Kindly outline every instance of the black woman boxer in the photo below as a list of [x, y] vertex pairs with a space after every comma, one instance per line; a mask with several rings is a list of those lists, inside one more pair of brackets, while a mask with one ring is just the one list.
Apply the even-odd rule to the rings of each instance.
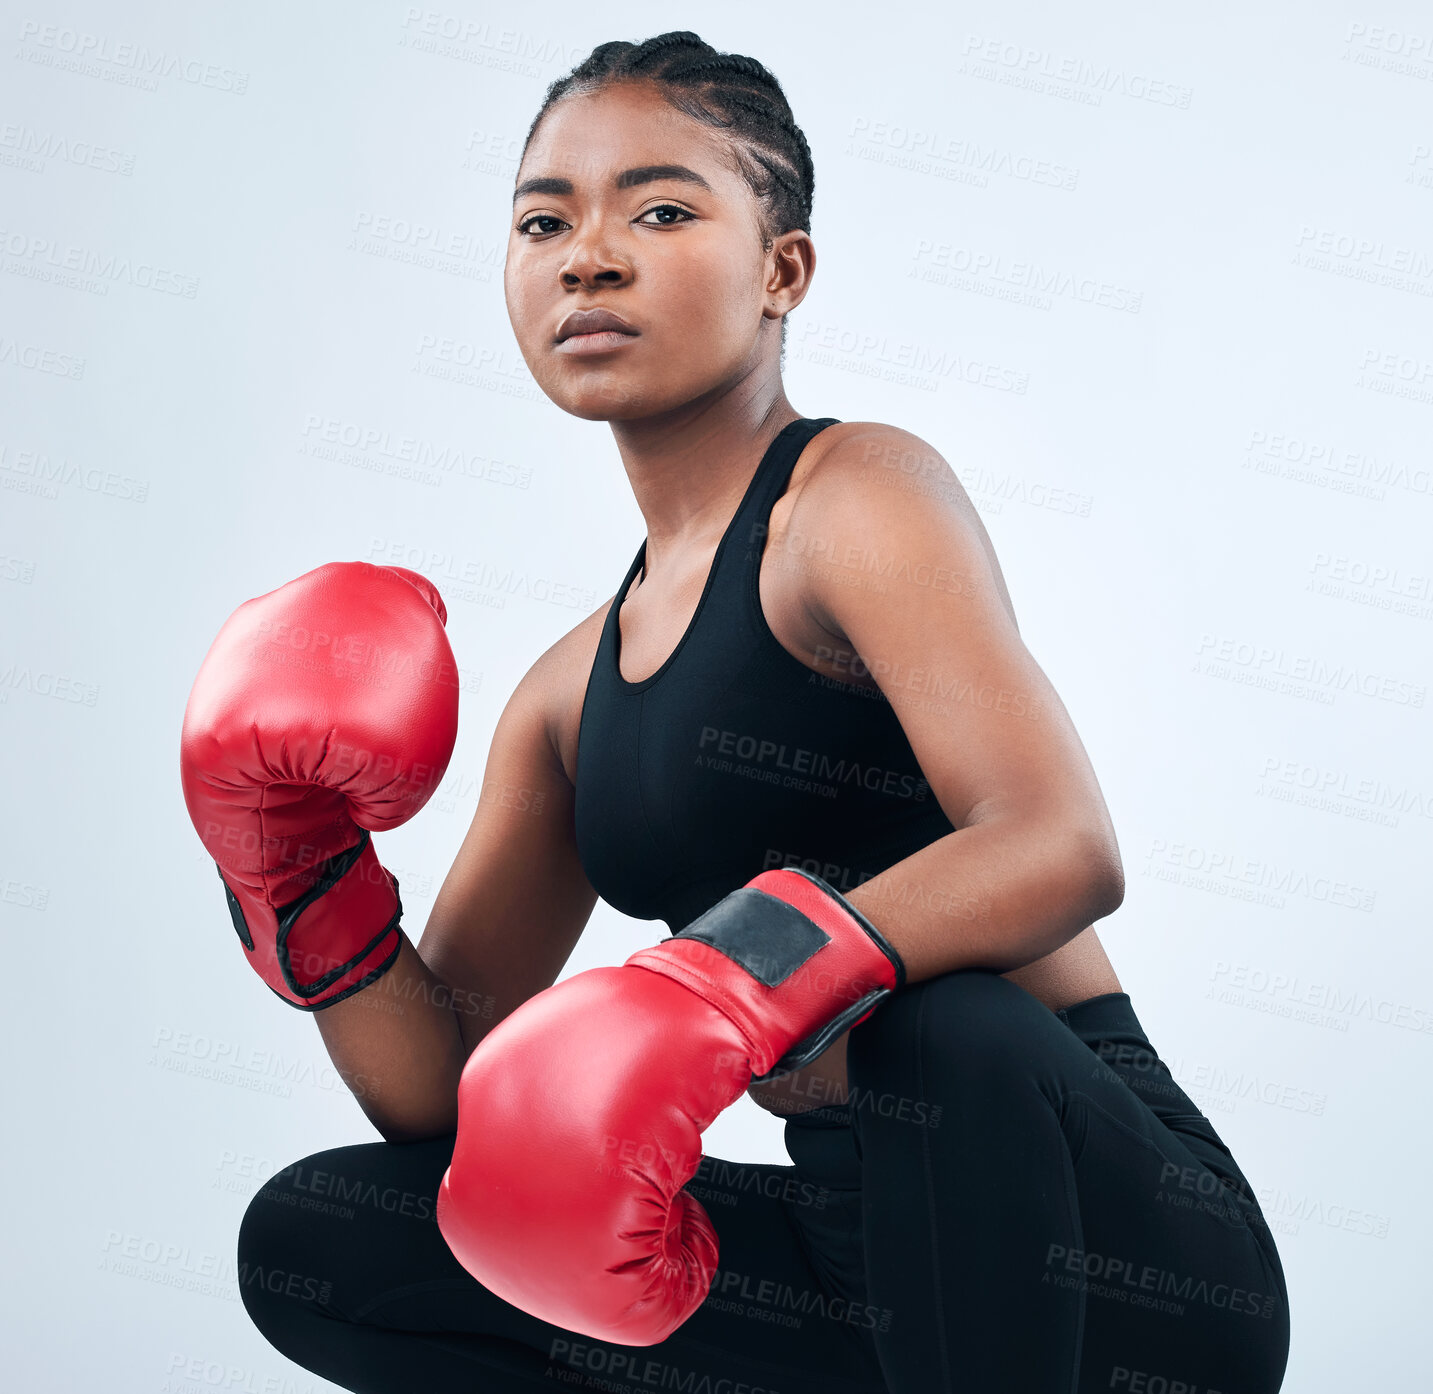
[[[777, 80], [759, 63], [679, 33], [605, 44], [547, 91], [518, 169], [504, 278], [511, 324], [536, 383], [563, 412], [609, 424], [647, 533], [612, 599], [536, 659], [499, 716], [473, 821], [416, 947], [371, 836], [418, 813], [446, 765], [457, 720], [453, 666], [437, 591], [401, 567], [334, 563], [240, 607], [205, 660], [186, 713], [182, 759], [188, 807], [218, 866], [241, 949], [274, 993], [313, 1013], [326, 1047], [383, 1141], [328, 1149], [286, 1166], [253, 1197], [239, 1232], [240, 1295], [264, 1337], [301, 1366], [353, 1391], [671, 1389], [725, 1392], [1269, 1394], [1280, 1387], [1288, 1350], [1287, 1292], [1277, 1250], [1241, 1167], [1158, 1057], [1095, 934], [1124, 897], [1118, 844], [1094, 774], [1066, 710], [1022, 640], [990, 540], [950, 467], [925, 440], [889, 424], [803, 416], [786, 400], [781, 371], [785, 323], [813, 282], [812, 158]], [[701, 1131], [743, 1092], [783, 1119], [791, 1166], [740, 1164], [700, 1152]], [[598, 898], [672, 932], [625, 959], [556, 981]], [[920, 215], [919, 198], [889, 207], [892, 221]]]

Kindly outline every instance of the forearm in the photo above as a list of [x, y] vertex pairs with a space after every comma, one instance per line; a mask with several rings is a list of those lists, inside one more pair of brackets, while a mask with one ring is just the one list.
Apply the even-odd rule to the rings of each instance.
[[[454, 1132], [457, 1126], [457, 1086], [470, 1046], [465, 1044], [458, 1014], [477, 1007], [457, 996], [428, 968], [406, 936], [392, 968], [368, 987], [314, 1014], [323, 1041], [335, 1066], [371, 1122], [387, 1142], [413, 1141]], [[470, 1039], [477, 1035], [470, 1024], [466, 1029]]]
[[1124, 891], [1117, 849], [1110, 840], [1009, 819], [970, 824], [932, 843], [843, 895], [877, 927], [903, 958], [908, 983], [968, 967], [1009, 973], [1052, 953], [1087, 926], [1117, 909]]

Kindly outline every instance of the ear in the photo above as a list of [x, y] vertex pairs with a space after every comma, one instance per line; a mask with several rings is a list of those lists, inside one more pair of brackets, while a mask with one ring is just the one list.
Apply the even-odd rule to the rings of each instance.
[[782, 318], [803, 301], [810, 287], [815, 267], [815, 248], [809, 233], [798, 229], [777, 236], [767, 256], [767, 274], [765, 284], [765, 314], [771, 318]]

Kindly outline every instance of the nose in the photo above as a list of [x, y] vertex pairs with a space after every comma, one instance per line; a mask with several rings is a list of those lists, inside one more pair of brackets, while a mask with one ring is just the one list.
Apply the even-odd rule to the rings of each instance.
[[592, 221], [584, 231], [577, 231], [568, 244], [568, 254], [558, 272], [564, 289], [571, 289], [621, 286], [631, 281], [632, 266], [613, 246], [600, 221]]

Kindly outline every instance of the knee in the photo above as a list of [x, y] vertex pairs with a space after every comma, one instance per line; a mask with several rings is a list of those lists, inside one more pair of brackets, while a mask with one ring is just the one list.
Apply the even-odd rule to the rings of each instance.
[[891, 996], [868, 1020], [849, 1034], [848, 1069], [852, 1084], [916, 1090], [922, 1083], [927, 1090], [953, 1075], [988, 1081], [1011, 1069], [1022, 1069], [1040, 1026], [1048, 1026], [1051, 1014], [1038, 1000], [1010, 980], [988, 970], [960, 970], [921, 981]]
[[327, 1284], [319, 1276], [326, 1268], [321, 1237], [306, 1220], [308, 1214], [301, 1206], [302, 1197], [296, 1178], [303, 1174], [304, 1162], [289, 1165], [269, 1179], [252, 1198], [240, 1223], [237, 1244], [237, 1276], [242, 1303], [254, 1324], [277, 1349], [285, 1350], [284, 1338], [298, 1307], [320, 1305], [325, 1300]]

